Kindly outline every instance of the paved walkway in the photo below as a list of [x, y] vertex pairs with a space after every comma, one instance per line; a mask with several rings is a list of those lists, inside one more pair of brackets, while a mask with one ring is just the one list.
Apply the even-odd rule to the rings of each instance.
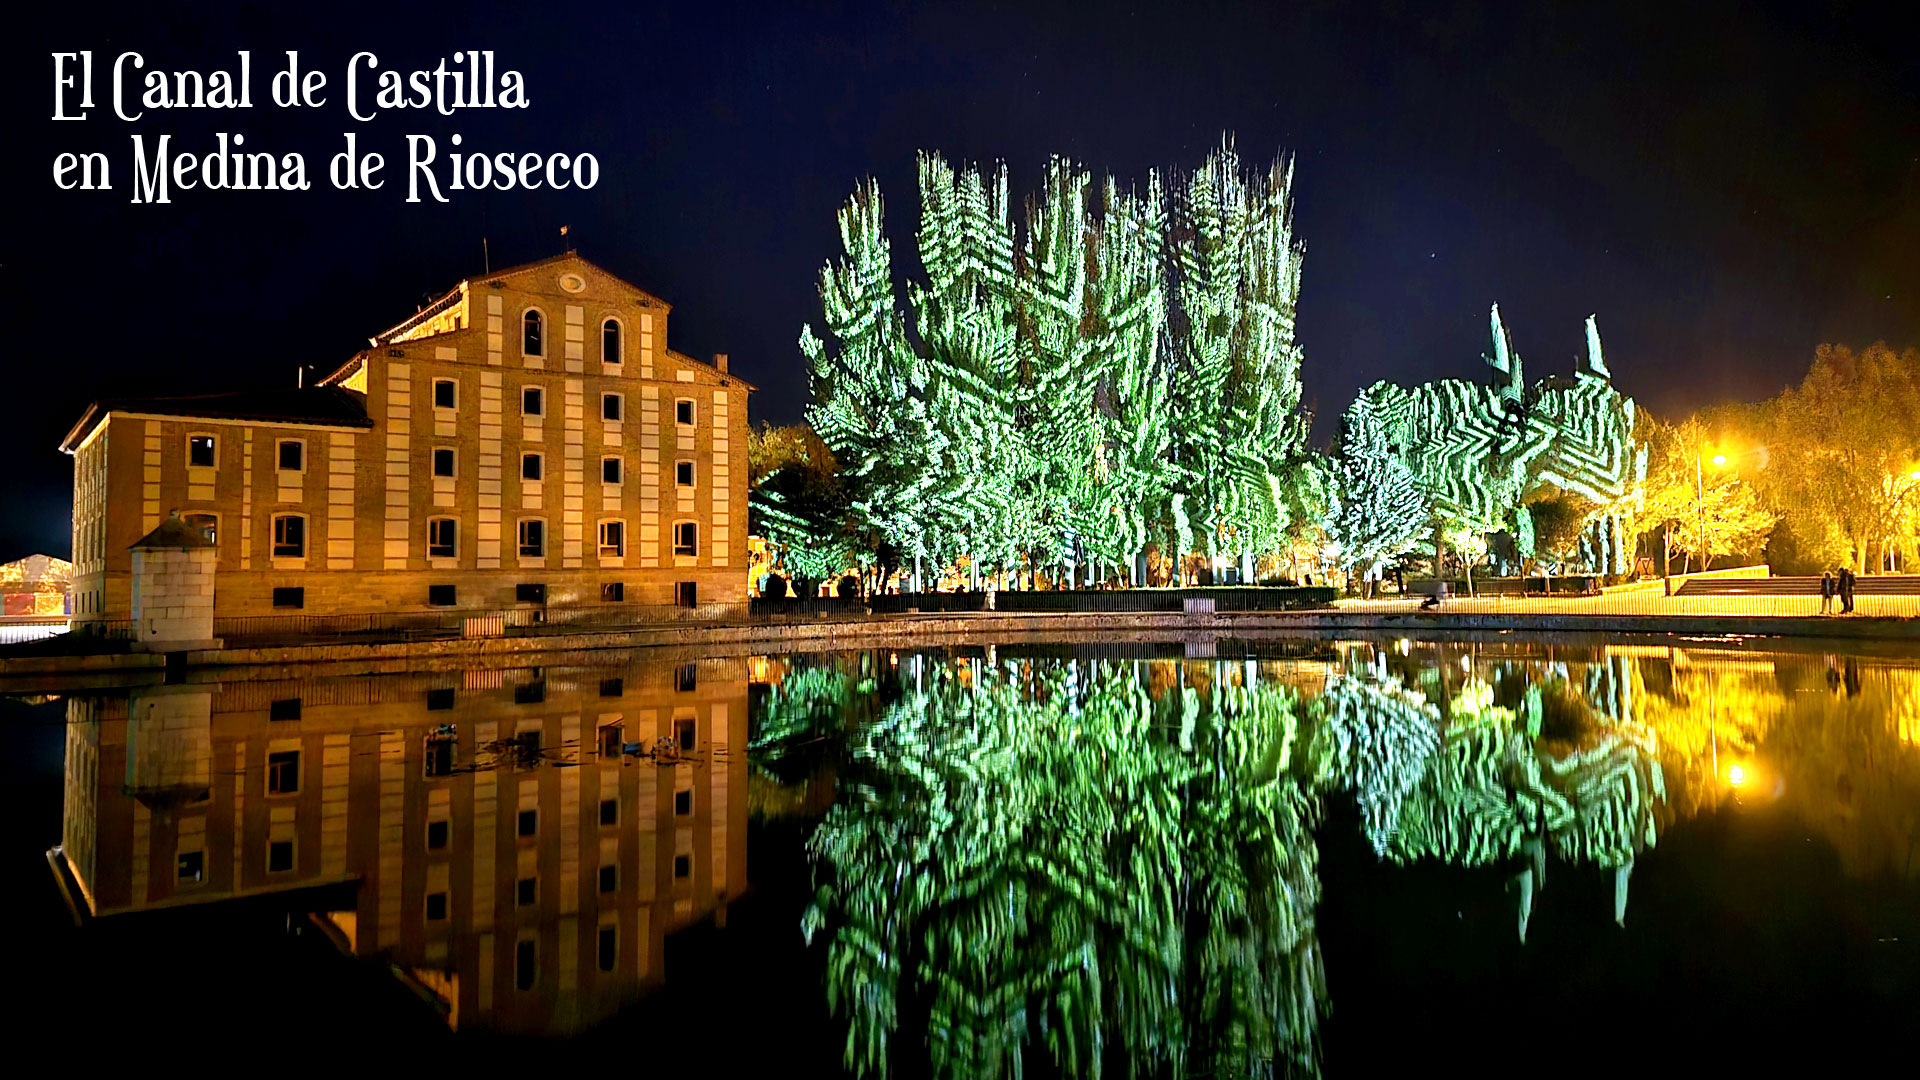
[[[1657, 586], [1650, 589], [1622, 591], [1595, 597], [1503, 597], [1483, 598], [1449, 597], [1441, 610], [1461, 614], [1490, 614], [1789, 617], [1814, 617], [1820, 614], [1819, 596], [1664, 596]], [[1854, 615], [1861, 617], [1920, 617], [1920, 595], [1857, 595]], [[1341, 611], [1391, 613], [1417, 611], [1421, 598], [1339, 601], [1337, 606]]]

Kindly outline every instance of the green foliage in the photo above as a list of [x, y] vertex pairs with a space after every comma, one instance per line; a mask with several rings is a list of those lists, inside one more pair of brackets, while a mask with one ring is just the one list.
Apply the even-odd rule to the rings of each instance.
[[1351, 571], [1370, 572], [1408, 549], [1419, 538], [1431, 516], [1430, 506], [1409, 466], [1403, 449], [1388, 442], [1375, 397], [1393, 392], [1383, 383], [1363, 392], [1349, 411], [1337, 464], [1332, 512], [1327, 516], [1329, 536], [1341, 547], [1340, 563]]

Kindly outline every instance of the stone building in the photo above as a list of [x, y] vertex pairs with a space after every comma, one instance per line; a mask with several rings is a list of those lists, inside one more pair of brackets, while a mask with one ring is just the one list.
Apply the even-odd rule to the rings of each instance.
[[216, 617], [453, 609], [486, 610], [737, 603], [745, 599], [747, 384], [729, 373], [724, 353], [707, 364], [666, 348], [669, 305], [570, 252], [556, 258], [468, 278], [310, 387], [192, 397], [103, 400], [92, 404], [61, 445], [75, 461], [73, 613], [76, 620], [122, 620], [131, 613], [130, 546], [176, 512], [217, 544]]
[[663, 980], [663, 937], [674, 929], [724, 913], [746, 887], [748, 660], [717, 659], [626, 667], [525, 669], [143, 687], [117, 697], [77, 696], [69, 701], [62, 842], [54, 861], [76, 907], [91, 919], [259, 898], [306, 913], [347, 953], [386, 960], [409, 981], [439, 997], [452, 1026], [563, 1035], [592, 1026]]

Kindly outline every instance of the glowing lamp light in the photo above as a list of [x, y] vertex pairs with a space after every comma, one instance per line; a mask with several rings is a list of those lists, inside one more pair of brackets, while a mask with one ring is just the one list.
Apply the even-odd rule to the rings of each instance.
[[1711, 459], [1712, 463], [1717, 466], [1723, 466], [1727, 463], [1727, 458], [1725, 454], [1716, 454]]
[[1737, 787], [1744, 784], [1747, 778], [1745, 768], [1739, 764], [1734, 764], [1729, 767], [1728, 774], [1728, 780], [1731, 785]]

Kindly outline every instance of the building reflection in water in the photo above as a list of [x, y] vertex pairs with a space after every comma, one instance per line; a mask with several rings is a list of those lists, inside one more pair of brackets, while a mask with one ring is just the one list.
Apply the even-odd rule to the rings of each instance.
[[70, 701], [62, 857], [78, 900], [97, 918], [309, 889], [314, 921], [347, 953], [381, 957], [440, 1000], [450, 1025], [558, 1035], [592, 1026], [660, 981], [665, 934], [710, 916], [724, 923], [726, 904], [746, 886], [746, 661], [704, 660], [695, 663], [607, 669], [563, 668], [149, 687], [118, 697], [76, 697]]

